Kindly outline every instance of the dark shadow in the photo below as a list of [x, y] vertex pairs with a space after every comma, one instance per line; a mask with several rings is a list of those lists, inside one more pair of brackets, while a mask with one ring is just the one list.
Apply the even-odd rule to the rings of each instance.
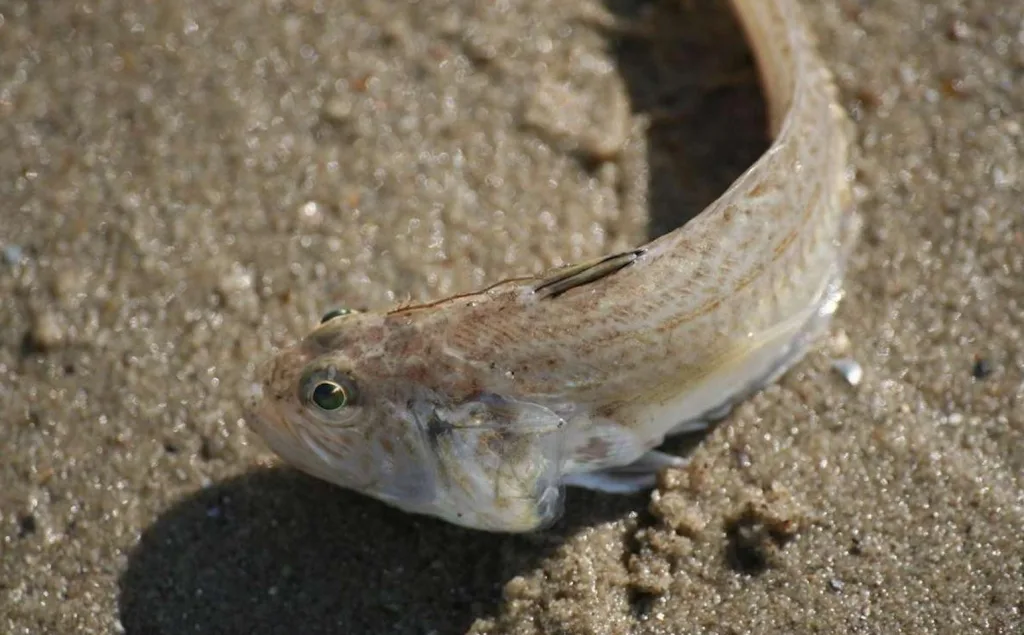
[[401, 513], [382, 504], [286, 468], [260, 470], [203, 490], [172, 507], [145, 533], [129, 557], [128, 567], [121, 579], [120, 618], [128, 635], [240, 634], [343, 634], [463, 633], [477, 617], [495, 613], [505, 584], [517, 574], [526, 573], [578, 529], [622, 517], [645, 506], [646, 496], [606, 496], [570, 489], [565, 519], [548, 532], [524, 535], [500, 535], [468, 530], [425, 517]]
[[650, 175], [648, 181], [649, 235], [652, 239], [684, 224], [712, 202], [768, 148], [767, 116], [754, 61], [740, 26], [724, 2], [712, 0], [692, 0], [685, 2], [606, 0], [607, 6], [627, 28], [608, 30], [608, 39], [628, 91], [633, 112], [645, 115], [651, 120], [647, 138]]
[[[287, 469], [260, 470], [204, 490], [172, 507], [143, 535], [121, 580], [121, 620], [128, 635], [342, 633], [346, 634], [463, 633], [477, 617], [495, 614], [505, 585], [512, 577], [530, 571], [577, 530], [637, 512], [643, 521], [649, 494], [626, 497], [569, 490], [565, 518], [548, 532], [534, 535], [499, 535], [466, 530], [433, 519], [401, 513], [382, 504]], [[612, 30], [608, 36], [636, 112], [648, 114], [652, 121], [648, 137], [650, 234], [655, 237], [683, 224], [717, 197], [768, 147], [764, 106], [750, 54], [740, 30], [724, 3], [699, 0], [688, 2], [632, 2], [608, 0], [614, 14], [640, 27], [631, 31]], [[700, 439], [676, 439], [668, 446], [678, 453]]]

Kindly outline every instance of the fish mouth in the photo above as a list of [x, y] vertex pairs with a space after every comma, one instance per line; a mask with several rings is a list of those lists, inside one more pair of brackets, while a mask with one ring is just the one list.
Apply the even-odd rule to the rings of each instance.
[[245, 403], [243, 410], [244, 418], [251, 429], [258, 434], [271, 449], [280, 454], [282, 444], [294, 444], [297, 440], [296, 431], [289, 412], [288, 404], [297, 395], [298, 378], [313, 355], [299, 344], [284, 349], [260, 363], [256, 368], [255, 377], [244, 391]]
[[243, 410], [243, 415], [248, 427], [258, 435], [275, 453], [279, 453], [279, 444], [290, 437], [294, 437], [294, 432], [288, 422], [284, 412], [278, 406], [275, 399], [269, 398], [265, 384], [259, 380], [250, 383], [246, 393], [246, 404]]
[[346, 472], [338, 468], [339, 457], [333, 455], [325, 446], [322, 438], [304, 427], [301, 421], [302, 413], [293, 409], [292, 404], [266, 395], [265, 384], [255, 383], [249, 388], [253, 395], [251, 405], [246, 411], [245, 416], [247, 424], [263, 442], [284, 464], [324, 481], [352, 489], [368, 489], [372, 483], [363, 483], [339, 477]]

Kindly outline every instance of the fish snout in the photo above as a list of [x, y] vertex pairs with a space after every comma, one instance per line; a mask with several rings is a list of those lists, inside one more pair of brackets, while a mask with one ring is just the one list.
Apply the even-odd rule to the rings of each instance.
[[245, 417], [250, 426], [270, 444], [274, 445], [271, 438], [283, 434], [293, 435], [292, 425], [286, 413], [298, 406], [298, 387], [302, 372], [313, 356], [299, 344], [282, 351], [259, 364], [245, 396]]

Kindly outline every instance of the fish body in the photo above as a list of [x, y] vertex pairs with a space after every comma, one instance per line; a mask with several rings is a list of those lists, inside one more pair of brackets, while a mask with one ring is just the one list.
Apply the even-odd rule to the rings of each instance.
[[860, 228], [852, 207], [847, 170], [850, 122], [837, 101], [836, 90], [795, 0], [733, 0], [733, 8], [752, 44], [767, 99], [773, 144], [726, 192], [689, 223], [634, 250], [528, 277], [506, 280], [481, 291], [385, 312], [350, 313], [327, 319], [300, 342], [278, 354], [264, 366], [249, 420], [268, 445], [287, 461], [320, 478], [375, 497], [407, 511], [432, 515], [464, 526], [493, 531], [530, 531], [558, 519], [565, 484], [617, 492], [651, 487], [656, 470], [683, 461], [653, 450], [670, 434], [701, 428], [800, 360], [831, 317], [840, 298], [844, 265]]

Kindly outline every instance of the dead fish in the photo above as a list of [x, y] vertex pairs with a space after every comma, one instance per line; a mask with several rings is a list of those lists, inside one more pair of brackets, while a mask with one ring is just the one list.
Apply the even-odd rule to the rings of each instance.
[[480, 291], [389, 311], [332, 314], [303, 339], [264, 364], [249, 408], [251, 425], [281, 458], [317, 477], [376, 498], [398, 508], [481, 530], [516, 532], [544, 528], [559, 518], [566, 484], [614, 492], [635, 492], [652, 486], [657, 471], [685, 460], [653, 450], [670, 434], [700, 429], [800, 360], [836, 310], [846, 261], [860, 231], [847, 173], [851, 125], [795, 0], [733, 0], [732, 6], [752, 44], [766, 94], [773, 142], [767, 152], [693, 221], [636, 249], [529, 277], [505, 280]]

